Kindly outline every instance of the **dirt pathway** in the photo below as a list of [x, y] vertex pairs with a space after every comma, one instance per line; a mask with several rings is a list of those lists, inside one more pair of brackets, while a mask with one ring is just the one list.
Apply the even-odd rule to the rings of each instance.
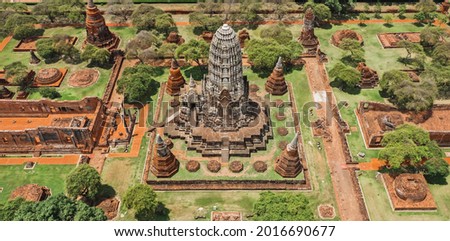
[[70, 155], [66, 155], [59, 157], [10, 157], [0, 158], [0, 165], [21, 165], [25, 163], [26, 162], [36, 162], [40, 164], [51, 165], [75, 165], [77, 164], [80, 157], [80, 155], [76, 154], [68, 154]]
[[[333, 119], [331, 126], [328, 127], [331, 137], [331, 141], [324, 140], [324, 146], [330, 171], [336, 199], [340, 215], [342, 220], [350, 220], [355, 221], [366, 220], [366, 215], [361, 210], [361, 206], [364, 202], [358, 192], [359, 188], [354, 181], [350, 171], [347, 166], [344, 151], [345, 146], [340, 137], [339, 136], [339, 125], [337, 121]], [[315, 100], [320, 103], [325, 107], [326, 96], [323, 95], [329, 87], [329, 83], [324, 64], [318, 62], [317, 58], [305, 58], [306, 64], [306, 70], [310, 88]], [[326, 119], [326, 112], [323, 107], [322, 109], [317, 111], [318, 117]]]

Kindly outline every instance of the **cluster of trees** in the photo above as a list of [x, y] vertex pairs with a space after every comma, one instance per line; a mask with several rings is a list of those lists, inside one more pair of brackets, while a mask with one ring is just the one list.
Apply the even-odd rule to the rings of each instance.
[[275, 193], [268, 191], [270, 192], [264, 192], [260, 194], [260, 198], [255, 202], [253, 209], [254, 215], [255, 215], [253, 219], [256, 221], [309, 221], [314, 220], [314, 215], [312, 205], [309, 198], [307, 198], [304, 194], [298, 193]]
[[33, 36], [42, 35], [42, 30], [37, 29], [33, 28], [35, 23], [36, 25], [37, 21], [33, 16], [26, 15], [22, 13], [10, 12], [1, 12], [4, 18], [0, 20], [0, 37], [4, 37], [10, 34], [12, 34], [15, 39], [19, 40]]
[[137, 27], [138, 31], [145, 30], [150, 31], [154, 31], [158, 34], [167, 34], [171, 31], [177, 31], [174, 20], [170, 14], [166, 13], [161, 9], [148, 5], [139, 5], [139, 7], [134, 10], [131, 16], [132, 24]]
[[127, 190], [123, 200], [124, 206], [130, 210], [134, 211], [135, 217], [136, 219], [141, 221], [148, 220], [155, 220], [158, 216], [163, 215], [168, 215], [167, 210], [162, 203], [157, 201], [157, 196], [150, 186], [143, 184], [137, 184]]
[[425, 23], [430, 25], [432, 24], [434, 20], [438, 15], [436, 11], [436, 2], [435, 4], [433, 0], [420, 0], [418, 4], [417, 2], [416, 9], [419, 12], [414, 15], [414, 19], [422, 23]]
[[137, 101], [144, 102], [158, 90], [159, 84], [154, 78], [161, 74], [157, 68], [148, 66], [143, 64], [140, 64], [134, 67], [126, 67], [121, 77], [117, 83], [117, 90], [119, 94], [124, 94], [126, 101], [130, 102]]
[[42, 87], [38, 90], [42, 97], [46, 98], [55, 99], [61, 97], [60, 93], [55, 89], [57, 88], [44, 87]]
[[137, 58], [143, 63], [147, 63], [155, 59], [167, 57], [173, 57], [178, 46], [177, 44], [164, 42], [161, 35], [157, 35], [153, 32], [142, 30], [131, 40], [127, 43], [125, 53], [126, 51], [126, 57], [130, 59]]
[[292, 32], [283, 25], [279, 24], [280, 25], [271, 25], [261, 31], [260, 35], [261, 39], [254, 38], [249, 41], [245, 49], [246, 52], [255, 69], [258, 70], [270, 71], [274, 66], [279, 56], [287, 63], [289, 63], [293, 60], [297, 59], [301, 53], [303, 48], [298, 42], [293, 40]]
[[384, 135], [382, 142], [382, 144], [385, 148], [380, 151], [380, 158], [387, 160], [392, 171], [397, 172], [423, 172], [425, 176], [432, 178], [446, 178], [449, 174], [449, 170], [448, 163], [443, 159], [444, 155], [443, 151], [439, 147], [436, 142], [431, 140], [428, 132], [418, 127], [407, 124], [399, 126], [394, 130]]
[[90, 65], [95, 66], [104, 66], [111, 62], [111, 54], [108, 50], [103, 48], [99, 48], [93, 45], [89, 44], [87, 44], [84, 49], [80, 56], [82, 60], [91, 62], [90, 63]]
[[391, 102], [397, 106], [398, 108], [403, 110], [420, 111], [426, 110], [432, 107], [434, 100], [437, 95], [437, 90], [435, 82], [428, 80], [424, 79], [420, 82], [416, 83], [411, 80], [408, 74], [402, 71], [396, 70], [392, 70], [384, 73], [379, 83], [382, 90], [389, 98]]
[[39, 39], [36, 44], [37, 53], [43, 58], [47, 60], [54, 60], [63, 59], [68, 63], [77, 63], [80, 59], [80, 51], [76, 48], [70, 42], [70, 36], [62, 34], [57, 34], [49, 38]]
[[85, 1], [81, 0], [43, 0], [32, 8], [32, 14], [36, 16], [40, 23], [61, 23], [65, 24], [76, 23], [83, 23], [85, 20], [84, 10], [85, 8]]

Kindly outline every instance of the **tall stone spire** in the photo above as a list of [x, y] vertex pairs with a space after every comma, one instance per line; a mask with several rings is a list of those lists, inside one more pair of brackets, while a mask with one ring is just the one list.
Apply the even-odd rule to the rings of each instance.
[[285, 80], [284, 75], [282, 61], [282, 57], [280, 56], [273, 70], [273, 71], [267, 80], [265, 84], [265, 88], [267, 92], [273, 95], [284, 95], [287, 91], [287, 84]]
[[190, 76], [189, 87], [192, 89], [196, 87], [196, 85], [195, 81], [192, 76], [192, 73]]
[[154, 151], [151, 166], [150, 164], [150, 169], [153, 174], [158, 177], [169, 177], [175, 174], [178, 170], [179, 166], [179, 162], [169, 149], [164, 141], [161, 136], [157, 134], [155, 141]]
[[112, 33], [106, 25], [105, 20], [99, 10], [94, 3], [93, 0], [89, 0], [86, 9], [86, 27], [87, 37], [85, 42], [100, 48], [105, 48], [111, 51], [117, 47], [120, 41], [120, 40], [116, 35]]
[[283, 177], [289, 178], [293, 178], [297, 176], [301, 172], [303, 168], [302, 166], [300, 154], [298, 150], [298, 143], [299, 135], [297, 132], [294, 137], [290, 143], [286, 147], [286, 148], [275, 161], [275, 171]]
[[169, 95], [174, 96], [178, 96], [180, 93], [180, 89], [184, 86], [185, 82], [185, 80], [181, 72], [180, 67], [178, 63], [175, 58], [172, 58], [171, 67], [169, 70], [170, 73], [169, 76], [166, 87], [166, 91]]

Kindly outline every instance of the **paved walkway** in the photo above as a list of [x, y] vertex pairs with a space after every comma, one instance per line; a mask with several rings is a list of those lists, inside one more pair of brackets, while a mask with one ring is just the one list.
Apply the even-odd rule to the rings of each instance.
[[25, 163], [26, 162], [36, 162], [40, 164], [53, 165], [76, 165], [78, 162], [80, 155], [71, 154], [69, 155], [65, 155], [61, 157], [10, 157], [0, 158], [0, 165], [21, 165]]
[[[339, 135], [339, 125], [333, 117], [332, 125], [328, 127], [331, 137], [331, 141], [324, 140], [324, 147], [330, 171], [336, 199], [340, 215], [342, 220], [361, 221], [366, 220], [366, 216], [361, 210], [365, 210], [365, 207], [361, 208], [359, 204], [364, 203], [357, 191], [360, 187], [357, 187], [349, 170], [346, 163], [344, 146]], [[311, 91], [313, 94], [326, 92], [330, 87], [324, 64], [318, 62], [317, 58], [305, 58], [305, 66]], [[325, 103], [320, 101], [323, 108], [317, 111], [318, 117], [326, 119]]]

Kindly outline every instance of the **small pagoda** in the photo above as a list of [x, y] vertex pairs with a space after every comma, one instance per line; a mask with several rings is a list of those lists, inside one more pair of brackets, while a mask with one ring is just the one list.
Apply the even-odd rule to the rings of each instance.
[[30, 50], [30, 62], [28, 62], [32, 65], [36, 65], [40, 63], [41, 61], [36, 55], [33, 50]]
[[379, 79], [378, 75], [376, 71], [368, 67], [364, 62], [360, 62], [357, 67], [356, 69], [361, 73], [361, 79], [359, 85], [360, 88], [373, 88], [377, 86], [379, 81]]
[[298, 40], [302, 45], [308, 53], [311, 52], [316, 52], [317, 46], [319, 45], [319, 41], [317, 37], [314, 32], [314, 21], [315, 17], [312, 8], [308, 8], [305, 12], [304, 20], [304, 24], [302, 29], [301, 34]]
[[173, 58], [171, 63], [171, 67], [169, 71], [170, 72], [167, 83], [166, 87], [166, 91], [169, 95], [174, 96], [178, 96], [180, 93], [180, 89], [184, 86], [185, 82], [185, 80], [180, 70], [180, 67], [178, 63], [175, 58]]
[[173, 43], [179, 45], [183, 44], [184, 42], [185, 44], [185, 40], [181, 35], [180, 36], [177, 32], [173, 31], [172, 32], [171, 31], [166, 39], [166, 42], [169, 43]]
[[279, 57], [277, 62], [273, 71], [267, 80], [265, 84], [265, 88], [267, 92], [273, 95], [283, 95], [288, 92], [287, 91], [287, 85], [285, 80], [283, 70], [282, 59], [283, 58]]
[[105, 48], [111, 51], [117, 47], [120, 41], [120, 39], [113, 33], [109, 29], [106, 25], [105, 20], [100, 11], [94, 3], [93, 0], [89, 0], [87, 5], [86, 12], [86, 27], [87, 37], [84, 44], [90, 44], [100, 48]]
[[284, 150], [276, 160], [275, 163], [275, 171], [283, 177], [288, 178], [294, 178], [302, 171], [303, 167], [302, 167], [300, 155], [298, 149], [298, 142], [299, 136], [297, 132], [292, 141], [288, 144]]
[[243, 48], [245, 47], [245, 42], [246, 40], [250, 40], [250, 36], [248, 31], [245, 29], [241, 29], [243, 30], [239, 31], [238, 36], [240, 44], [240, 47]]
[[179, 162], [170, 150], [167, 145], [158, 133], [156, 137], [155, 149], [152, 160], [150, 168], [151, 172], [157, 177], [167, 178], [173, 176], [178, 170], [179, 166]]

